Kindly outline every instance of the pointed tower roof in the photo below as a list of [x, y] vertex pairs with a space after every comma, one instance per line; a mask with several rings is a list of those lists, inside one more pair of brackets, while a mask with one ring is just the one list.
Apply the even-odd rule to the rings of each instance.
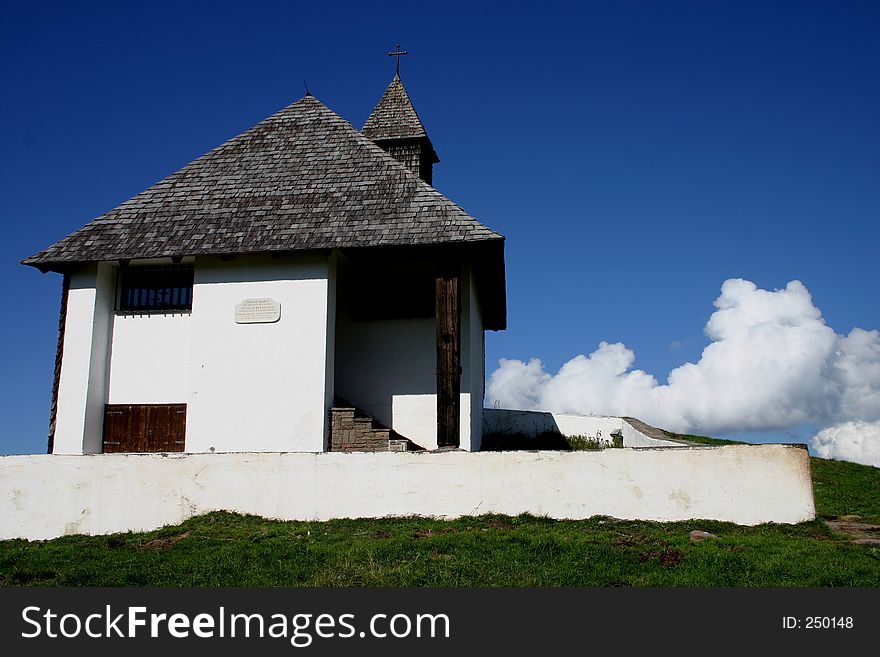
[[365, 136], [374, 141], [378, 142], [397, 139], [420, 139], [426, 141], [430, 149], [434, 164], [439, 161], [424, 127], [398, 74], [396, 74], [365, 123], [362, 131]]

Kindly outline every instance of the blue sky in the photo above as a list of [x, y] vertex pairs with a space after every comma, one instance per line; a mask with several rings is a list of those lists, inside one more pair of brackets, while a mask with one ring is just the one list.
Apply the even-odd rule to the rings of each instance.
[[[800, 279], [836, 334], [880, 328], [878, 245], [880, 241], [880, 85], [880, 5], [868, 2], [710, 2], [455, 3], [432, 4], [255, 2], [25, 3], [7, 7], [0, 31], [2, 81], [2, 218], [5, 231], [0, 262], [6, 305], [3, 324], [2, 453], [40, 452], [44, 450], [61, 278], [19, 265], [20, 261], [303, 95], [303, 79], [317, 97], [359, 129], [394, 73], [394, 60], [384, 55], [398, 43], [411, 53], [401, 61], [401, 75], [440, 156], [433, 185], [507, 239], [509, 329], [487, 335], [487, 374], [500, 360], [539, 357], [551, 375], [574, 356], [594, 352], [602, 341], [623, 343], [636, 354], [634, 367], [649, 371], [662, 384], [673, 367], [699, 360], [709, 340], [703, 331], [725, 279], [744, 278], [769, 291]], [[779, 436], [799, 436], [798, 429], [778, 429]]]

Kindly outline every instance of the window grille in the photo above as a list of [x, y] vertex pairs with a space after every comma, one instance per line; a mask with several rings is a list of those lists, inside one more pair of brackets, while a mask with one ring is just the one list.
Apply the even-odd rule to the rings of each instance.
[[180, 266], [182, 267], [140, 267], [122, 268], [119, 272], [119, 291], [117, 309], [122, 312], [144, 313], [161, 312], [186, 312], [192, 309], [193, 279], [193, 267]]

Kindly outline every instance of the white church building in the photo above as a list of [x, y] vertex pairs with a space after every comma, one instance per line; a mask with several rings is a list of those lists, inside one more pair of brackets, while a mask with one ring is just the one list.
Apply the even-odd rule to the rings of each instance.
[[[289, 520], [402, 516], [456, 517], [492, 513], [574, 519], [596, 516], [664, 521], [704, 518], [740, 523], [801, 522], [815, 517], [808, 452], [797, 445], [687, 445], [632, 418], [585, 417], [484, 407], [484, 331], [506, 329], [504, 239], [432, 188], [432, 167], [439, 159], [399, 77], [395, 76], [360, 132], [309, 94], [23, 262], [42, 271], [62, 273], [62, 293], [47, 454], [0, 457], [0, 537], [40, 540], [66, 535], [150, 530], [216, 509]], [[517, 449], [510, 436], [549, 433], [592, 437], [624, 448], [583, 451]], [[509, 445], [482, 444], [483, 431]]]
[[432, 167], [439, 160], [398, 75], [394, 78], [360, 132], [309, 94], [23, 262], [64, 276], [49, 436], [50, 454], [92, 454], [106, 452], [286, 452], [375, 451], [451, 448], [480, 449], [484, 390], [484, 331], [506, 328], [504, 238], [477, 221], [432, 187]]

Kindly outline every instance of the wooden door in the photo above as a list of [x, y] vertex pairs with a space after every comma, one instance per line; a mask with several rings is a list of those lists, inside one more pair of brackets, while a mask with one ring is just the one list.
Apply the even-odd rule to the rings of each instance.
[[167, 404], [113, 405], [107, 404], [105, 408], [103, 446], [104, 453], [123, 452], [184, 452], [186, 417], [186, 404]]

